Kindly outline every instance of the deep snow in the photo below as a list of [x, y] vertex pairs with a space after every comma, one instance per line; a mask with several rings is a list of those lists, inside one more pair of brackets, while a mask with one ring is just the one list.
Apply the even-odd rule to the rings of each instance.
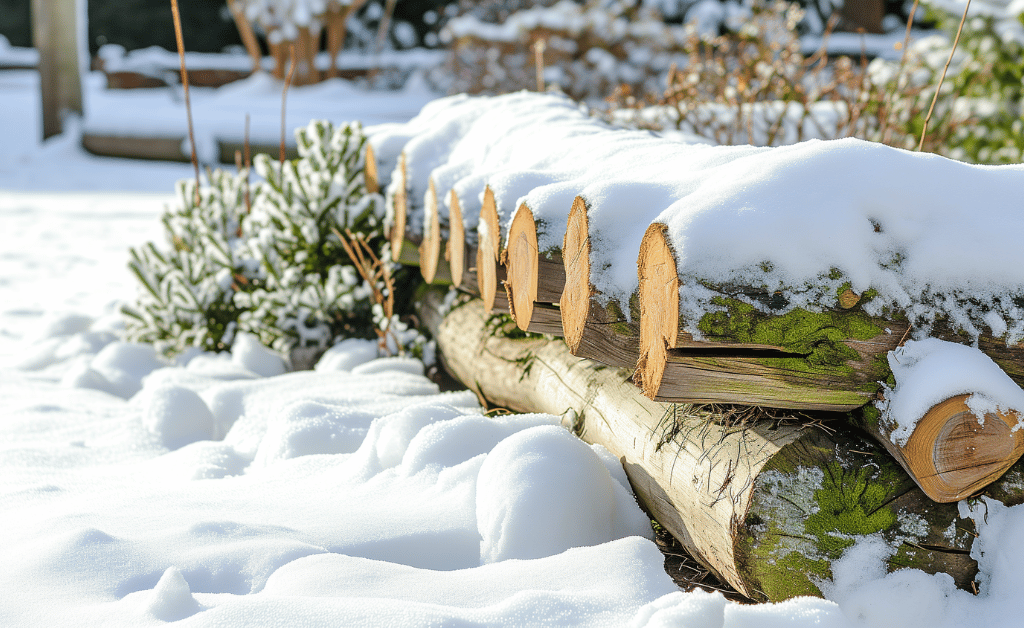
[[[23, 73], [0, 73], [0, 96], [8, 123], [0, 129], [9, 156], [0, 169], [0, 391], [0, 513], [5, 535], [0, 550], [0, 625], [152, 625], [182, 619], [185, 625], [584, 625], [685, 626], [689, 628], [801, 626], [953, 627], [1019, 625], [1024, 557], [1024, 510], [986, 502], [971, 506], [980, 534], [974, 549], [982, 570], [979, 596], [955, 589], [949, 577], [905, 571], [884, 575], [880, 545], [863, 538], [837, 568], [826, 600], [803, 598], [776, 605], [744, 606], [725, 601], [719, 593], [679, 593], [662, 569], [662, 556], [642, 535], [650, 532], [627, 493], [621, 468], [604, 452], [575, 441], [546, 415], [485, 418], [470, 393], [439, 394], [416, 361], [375, 358], [372, 345], [349, 341], [327, 355], [315, 372], [280, 374], [280, 359], [243, 339], [232, 357], [193, 356], [177, 365], [165, 364], [149, 347], [120, 343], [116, 302], [132, 298], [135, 288], [125, 267], [127, 247], [157, 236], [160, 207], [171, 200], [171, 181], [192, 175], [189, 167], [92, 158], [81, 153], [72, 136], [37, 146], [33, 81]], [[111, 110], [134, 106], [107, 95]]]

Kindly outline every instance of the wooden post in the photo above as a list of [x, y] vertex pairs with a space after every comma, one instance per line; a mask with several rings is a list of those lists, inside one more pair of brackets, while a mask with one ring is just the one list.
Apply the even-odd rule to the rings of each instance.
[[81, 79], [88, 56], [86, 44], [79, 36], [87, 32], [86, 24], [79, 24], [79, 19], [86, 20], [84, 0], [32, 0], [33, 43], [39, 53], [39, 69], [42, 109], [42, 135], [44, 139], [63, 133], [63, 123], [65, 116], [72, 113], [83, 115], [83, 99]]

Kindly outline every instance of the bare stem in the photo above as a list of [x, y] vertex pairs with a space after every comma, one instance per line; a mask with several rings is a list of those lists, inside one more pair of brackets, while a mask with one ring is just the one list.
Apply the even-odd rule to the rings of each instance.
[[195, 194], [195, 205], [199, 205], [201, 201], [200, 192], [200, 175], [193, 126], [192, 114], [190, 104], [189, 83], [185, 60], [185, 53], [179, 8], [177, 0], [171, 0], [172, 13], [180, 64], [180, 69], [187, 115], [188, 129], [191, 151], [191, 159], [195, 172], [196, 183]]
[[919, 0], [914, 0], [907, 22], [904, 40], [902, 46], [902, 51], [900, 64], [897, 72], [895, 84], [887, 95], [885, 108], [883, 114], [882, 143], [888, 144], [891, 137], [891, 113], [896, 93], [899, 89], [899, 81], [902, 76], [907, 62], [909, 45], [911, 30], [916, 12], [919, 4]]
[[285, 144], [286, 130], [286, 109], [287, 93], [289, 89], [295, 68], [295, 47], [293, 43], [289, 50], [289, 69], [285, 79], [282, 95], [281, 118], [280, 149], [280, 162], [283, 169], [286, 158], [286, 148]]
[[967, 0], [962, 18], [959, 25], [958, 30], [951, 49], [949, 57], [945, 65], [930, 106], [925, 119], [919, 144], [917, 150], [921, 152], [926, 136], [929, 122], [938, 98], [941, 87], [949, 67], [951, 63], [965, 23], [971, 0]]

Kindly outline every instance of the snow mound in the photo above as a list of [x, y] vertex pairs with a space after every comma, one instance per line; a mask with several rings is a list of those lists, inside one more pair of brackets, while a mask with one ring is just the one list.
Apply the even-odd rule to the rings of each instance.
[[481, 563], [486, 564], [511, 559], [536, 559], [561, 553], [571, 548], [597, 545], [628, 536], [651, 536], [650, 521], [634, 515], [639, 512], [634, 500], [611, 475], [599, 456], [588, 446], [563, 428], [556, 426], [540, 426], [521, 431], [498, 444], [487, 457], [481, 468], [477, 486], [477, 521], [481, 536]]
[[178, 449], [193, 442], [212, 439], [216, 434], [216, 420], [203, 399], [193, 390], [184, 386], [164, 385], [146, 391], [147, 401], [143, 417], [143, 426], [170, 449]]
[[269, 377], [282, 374], [287, 370], [284, 361], [278, 354], [261, 344], [255, 336], [245, 333], [239, 333], [236, 337], [231, 350], [233, 362], [263, 377]]
[[374, 341], [355, 338], [350, 338], [342, 341], [327, 350], [314, 367], [317, 372], [334, 371], [350, 371], [355, 367], [377, 358], [379, 353], [378, 344]]
[[164, 573], [153, 590], [147, 609], [156, 618], [166, 622], [172, 622], [188, 618], [203, 609], [193, 596], [188, 584], [179, 570], [174, 567], [169, 567]]

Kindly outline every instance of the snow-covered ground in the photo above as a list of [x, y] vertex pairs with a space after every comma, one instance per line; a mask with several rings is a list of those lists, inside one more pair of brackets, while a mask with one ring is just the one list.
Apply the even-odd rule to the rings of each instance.
[[[0, 510], [4, 539], [0, 547], [0, 625], [156, 625], [168, 621], [207, 626], [352, 625], [538, 625], [677, 626], [690, 628], [804, 626], [944, 627], [1021, 625], [1024, 552], [1024, 510], [987, 502], [976, 506], [981, 595], [956, 590], [950, 577], [911, 571], [883, 574], [883, 545], [864, 538], [836, 568], [834, 583], [822, 583], [832, 600], [803, 598], [776, 605], [736, 605], [716, 593], [680, 593], [665, 573], [647, 523], [629, 494], [617, 460], [572, 438], [547, 415], [484, 418], [472, 394], [438, 392], [414, 360], [375, 358], [372, 344], [348, 341], [331, 352], [314, 372], [283, 374], [280, 360], [243, 336], [231, 357], [198, 356], [175, 365], [163, 362], [147, 347], [121, 343], [117, 304], [135, 294], [125, 249], [160, 236], [158, 218], [174, 180], [192, 175], [187, 165], [145, 163], [90, 157], [78, 149], [73, 133], [39, 146], [36, 86], [29, 72], [0, 73], [1, 140], [6, 151], [0, 169]], [[107, 99], [110, 114], [132, 115], [130, 100]], [[352, 117], [372, 116], [380, 109], [367, 97]]]

